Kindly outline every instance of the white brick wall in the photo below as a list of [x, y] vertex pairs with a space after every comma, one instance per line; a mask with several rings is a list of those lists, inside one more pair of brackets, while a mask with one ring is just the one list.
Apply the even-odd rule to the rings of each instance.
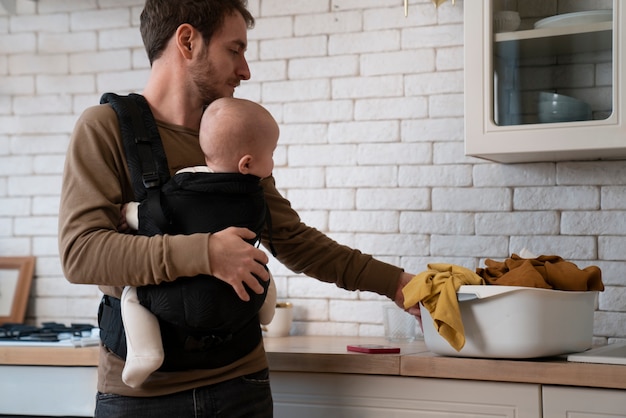
[[[503, 259], [527, 246], [533, 252], [558, 254], [582, 267], [594, 264], [602, 268], [607, 289], [599, 298], [594, 334], [599, 340], [626, 339], [626, 166], [623, 162], [576, 162], [497, 165], [463, 155], [463, 1], [434, 8], [429, 0], [412, 0], [407, 19], [398, 0], [353, 0], [313, 1], [251, 0], [249, 6], [257, 18], [257, 27], [250, 32], [249, 59], [253, 78], [239, 89], [238, 95], [263, 102], [282, 124], [275, 174], [279, 186], [308, 223], [328, 233], [331, 237], [416, 273], [435, 260], [476, 268], [487, 258]], [[149, 69], [137, 27], [143, 0], [38, 0], [18, 0], [16, 15], [0, 15], [0, 255], [37, 255], [36, 277], [28, 310], [28, 321], [94, 321], [99, 294], [94, 287], [69, 284], [62, 275], [56, 244], [58, 201], [65, 147], [77, 116], [105, 91], [142, 91]], [[291, 272], [273, 260], [270, 265], [277, 281], [279, 297], [294, 302], [297, 334], [381, 335], [383, 297], [365, 292], [350, 292]], [[594, 82], [604, 85], [611, 76], [610, 67], [600, 65]], [[570, 11], [576, 2], [561, 1], [560, 12]], [[523, 9], [522, 14], [531, 17], [535, 11]], [[551, 1], [549, 14], [557, 12]]]

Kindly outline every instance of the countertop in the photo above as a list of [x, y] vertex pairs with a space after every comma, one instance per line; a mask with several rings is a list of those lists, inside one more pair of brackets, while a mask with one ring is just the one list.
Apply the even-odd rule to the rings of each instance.
[[77, 348], [69, 346], [61, 346], [57, 347], [49, 346], [18, 346], [0, 345], [0, 365], [48, 366], [98, 366], [98, 360], [99, 346], [94, 346]]
[[[390, 345], [384, 338], [374, 337], [312, 336], [291, 336], [276, 338], [265, 338], [264, 342], [271, 370], [287, 372], [318, 372], [400, 376], [527, 383], [620, 389], [626, 389], [626, 365], [579, 363], [569, 362], [560, 357], [526, 360], [476, 359], [438, 356], [428, 351], [423, 341], [395, 344], [401, 348], [400, 354], [367, 354], [347, 352], [347, 344], [369, 344]], [[98, 366], [98, 347], [73, 348], [69, 347], [22, 347], [0, 346], [0, 365]]]

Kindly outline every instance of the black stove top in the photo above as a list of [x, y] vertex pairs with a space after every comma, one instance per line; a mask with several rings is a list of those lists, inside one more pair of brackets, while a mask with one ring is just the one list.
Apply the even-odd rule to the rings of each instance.
[[81, 339], [92, 336], [92, 331], [95, 327], [90, 324], [73, 323], [68, 326], [54, 322], [46, 322], [39, 327], [22, 324], [6, 323], [0, 326], [0, 342], [7, 341], [51, 342], [56, 342], [64, 340]]

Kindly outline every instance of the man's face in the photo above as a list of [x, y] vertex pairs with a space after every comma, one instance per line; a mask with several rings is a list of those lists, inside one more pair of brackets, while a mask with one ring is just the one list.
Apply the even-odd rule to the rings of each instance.
[[225, 17], [223, 26], [215, 32], [207, 48], [203, 49], [203, 53], [191, 68], [192, 83], [195, 83], [202, 100], [207, 104], [220, 97], [232, 97], [235, 89], [239, 84], [241, 80], [248, 80], [250, 76], [250, 71], [244, 55], [247, 47], [247, 27], [242, 15], [237, 12]]

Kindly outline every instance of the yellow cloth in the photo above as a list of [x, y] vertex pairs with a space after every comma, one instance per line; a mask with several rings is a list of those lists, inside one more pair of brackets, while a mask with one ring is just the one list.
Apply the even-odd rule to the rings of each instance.
[[456, 265], [440, 263], [428, 264], [428, 270], [414, 276], [411, 280], [402, 290], [404, 297], [404, 304], [405, 310], [419, 302], [430, 312], [435, 327], [441, 336], [446, 339], [453, 348], [458, 351], [462, 349], [465, 343], [464, 329], [457, 298], [457, 292], [461, 285], [481, 285], [485, 284], [484, 280], [471, 270]]

